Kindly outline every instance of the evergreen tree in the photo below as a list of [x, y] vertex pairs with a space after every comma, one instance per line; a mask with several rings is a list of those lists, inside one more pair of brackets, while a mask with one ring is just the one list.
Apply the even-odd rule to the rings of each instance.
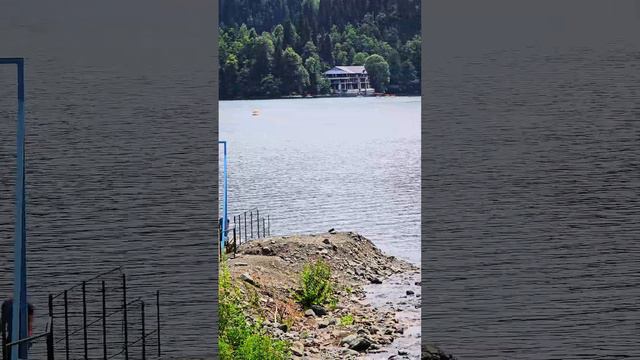
[[303, 65], [301, 58], [292, 47], [287, 47], [283, 54], [283, 68], [281, 88], [283, 94], [302, 94], [309, 84], [309, 74]]
[[268, 97], [276, 97], [302, 93], [321, 94], [329, 91], [329, 83], [322, 73], [335, 65], [369, 65], [378, 76], [372, 74], [372, 84], [376, 83], [378, 88], [397, 93], [419, 94], [421, 65], [420, 0], [272, 0], [266, 1], [244, 0], [220, 0], [220, 25], [219, 58], [220, 94], [221, 99]]

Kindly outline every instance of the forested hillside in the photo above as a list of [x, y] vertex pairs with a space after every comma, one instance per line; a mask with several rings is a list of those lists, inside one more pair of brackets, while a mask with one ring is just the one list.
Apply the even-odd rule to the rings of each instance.
[[420, 94], [421, 37], [420, 32], [420, 0], [220, 0], [220, 99], [267, 98], [301, 94], [321, 94], [329, 92], [329, 84], [322, 77], [323, 72], [335, 65], [366, 65], [377, 91], [401, 94]]

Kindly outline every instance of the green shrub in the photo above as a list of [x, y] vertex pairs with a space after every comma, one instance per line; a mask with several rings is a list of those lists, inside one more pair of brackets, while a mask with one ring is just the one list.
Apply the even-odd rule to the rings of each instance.
[[345, 326], [349, 326], [353, 324], [354, 322], [354, 318], [351, 314], [347, 314], [347, 315], [341, 317], [340, 320], [340, 325]]
[[301, 289], [296, 295], [296, 300], [306, 308], [310, 307], [312, 305], [321, 305], [331, 301], [333, 294], [333, 292], [330, 280], [331, 276], [331, 270], [327, 263], [322, 260], [318, 260], [313, 263], [307, 263], [304, 267], [300, 275], [300, 283]]
[[236, 351], [236, 359], [251, 360], [260, 360], [283, 359], [288, 358], [288, 345], [282, 341], [274, 341], [270, 336], [259, 333], [249, 335]]
[[241, 297], [238, 288], [233, 284], [230, 273], [226, 265], [222, 262], [219, 281], [219, 349], [220, 359], [225, 360], [284, 360], [289, 358], [288, 343], [284, 341], [274, 339], [263, 331], [259, 324], [253, 325], [248, 322], [241, 306]]

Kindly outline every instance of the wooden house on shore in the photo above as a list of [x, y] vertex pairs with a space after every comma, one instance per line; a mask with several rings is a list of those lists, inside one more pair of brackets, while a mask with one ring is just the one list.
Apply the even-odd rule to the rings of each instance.
[[332, 94], [342, 96], [365, 96], [374, 94], [374, 89], [370, 87], [369, 77], [364, 66], [336, 66], [324, 73], [326, 79], [330, 81]]

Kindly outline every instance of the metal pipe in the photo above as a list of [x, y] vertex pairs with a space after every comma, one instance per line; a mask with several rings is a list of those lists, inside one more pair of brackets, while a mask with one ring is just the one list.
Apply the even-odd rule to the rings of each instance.
[[[84, 280], [88, 283], [105, 275], [121, 270], [122, 266], [118, 266], [108, 271], [106, 271], [97, 275], [96, 275], [91, 278]], [[77, 283], [79, 284], [74, 285], [69, 288], [65, 290], [70, 291], [81, 285], [81, 283]], [[54, 299], [62, 295], [63, 295], [64, 291], [61, 292], [53, 296], [55, 298]]]
[[[26, 195], [25, 188], [25, 107], [24, 58], [1, 58], [0, 64], [15, 64], [17, 68], [17, 101], [18, 99], [16, 142], [16, 171], [15, 234], [14, 267], [14, 283], [13, 296], [11, 341], [15, 342], [28, 336], [28, 315], [26, 269], [26, 212], [25, 199]], [[11, 360], [28, 359], [28, 347], [21, 342], [17, 351], [11, 351]]]
[[259, 240], [260, 236], [260, 223], [259, 210], [256, 210], [256, 214], [257, 214], [256, 218], [257, 228], [257, 237]]
[[88, 360], [88, 345], [87, 322], [87, 317], [86, 294], [86, 283], [84, 280], [82, 283], [82, 291], [83, 313], [83, 329], [84, 351], [84, 360]]
[[49, 326], [49, 335], [47, 338], [47, 360], [54, 360], [54, 331], [53, 324], [54, 320], [53, 305], [53, 295], [49, 293], [48, 300], [48, 304]]
[[106, 289], [105, 282], [103, 279], [101, 283], [102, 301], [102, 331], [103, 353], [103, 360], [107, 360], [108, 358], [107, 342], [106, 315]]
[[146, 342], [145, 321], [145, 305], [144, 301], [141, 301], [141, 321], [142, 341], [142, 360], [146, 360]]
[[126, 275], [122, 273], [122, 281], [123, 301], [123, 305], [124, 339], [124, 348], [125, 360], [128, 360], [129, 356], [128, 351], [128, 329], [127, 312], [127, 308], [126, 285]]
[[1, 334], [2, 352], [2, 359], [5, 360], [9, 360], [9, 356], [8, 349], [6, 345], [6, 325], [8, 325], [5, 318], [0, 313], [0, 325], [1, 329], [0, 330]]
[[6, 345], [10, 347], [22, 344], [27, 344], [37, 339], [48, 336], [49, 332], [47, 331], [40, 334], [28, 337], [21, 339], [16, 342], [11, 342]]
[[223, 191], [223, 209], [222, 232], [222, 241], [221, 248], [223, 251], [225, 247], [225, 243], [227, 239], [226, 227], [227, 213], [227, 190], [228, 192], [227, 183], [227, 145], [226, 141], [219, 141], [219, 144], [223, 144], [223, 180], [224, 184]]
[[157, 321], [157, 353], [159, 359], [161, 355], [161, 348], [160, 327], [160, 305], [159, 290], [157, 290], [156, 293], [156, 301]]
[[65, 331], [65, 346], [66, 360], [69, 360], [69, 338], [68, 317], [68, 297], [66, 289], [64, 292], [64, 311], [65, 325], [64, 323]]

